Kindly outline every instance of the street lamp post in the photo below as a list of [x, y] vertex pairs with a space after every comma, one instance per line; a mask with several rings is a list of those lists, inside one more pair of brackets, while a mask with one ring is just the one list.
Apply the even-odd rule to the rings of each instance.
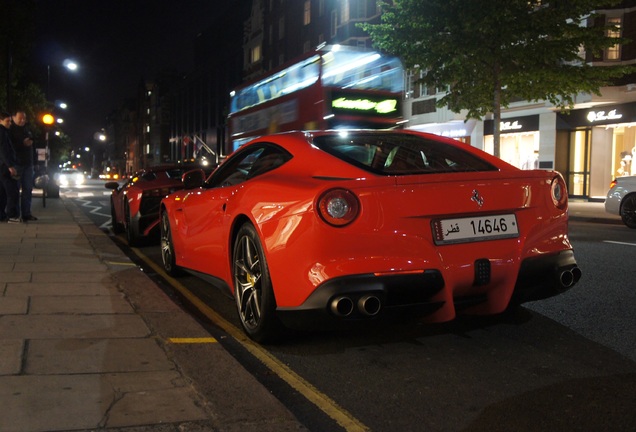
[[43, 207], [46, 207], [46, 198], [49, 180], [48, 171], [49, 149], [49, 138], [50, 126], [55, 122], [55, 118], [51, 114], [47, 113], [42, 116], [42, 121], [45, 126], [45, 144], [44, 167], [45, 167], [44, 174], [44, 182], [42, 195], [43, 199]]

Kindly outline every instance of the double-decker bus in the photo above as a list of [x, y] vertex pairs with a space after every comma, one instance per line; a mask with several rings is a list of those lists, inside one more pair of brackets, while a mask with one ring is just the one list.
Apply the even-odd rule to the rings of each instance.
[[388, 128], [395, 127], [402, 122], [402, 101], [404, 89], [404, 67], [398, 58], [371, 51], [336, 45], [319, 48], [294, 62], [277, 70], [265, 77], [239, 87], [231, 92], [230, 112], [228, 116], [230, 150], [235, 150], [248, 140], [265, 134], [293, 130], [372, 128]]

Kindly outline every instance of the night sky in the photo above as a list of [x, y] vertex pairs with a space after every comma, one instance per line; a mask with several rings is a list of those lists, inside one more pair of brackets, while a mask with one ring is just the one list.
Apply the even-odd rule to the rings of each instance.
[[[197, 34], [213, 25], [223, 25], [224, 11], [245, 0], [182, 0], [176, 3], [157, 0], [37, 0], [35, 63], [42, 71], [43, 82], [46, 83], [47, 64], [50, 71], [49, 100], [65, 100], [69, 105], [63, 128], [71, 138], [75, 147], [91, 145], [93, 134], [106, 125], [105, 118], [109, 113], [123, 105], [126, 98], [135, 97], [141, 78], [150, 78], [162, 70], [173, 70], [186, 74], [194, 69], [194, 43]], [[81, 66], [75, 74], [63, 69], [62, 62], [69, 57]]]

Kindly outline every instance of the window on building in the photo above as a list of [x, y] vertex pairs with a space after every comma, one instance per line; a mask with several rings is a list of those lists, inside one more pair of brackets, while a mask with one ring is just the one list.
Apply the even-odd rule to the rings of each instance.
[[349, 6], [349, 19], [358, 19], [367, 18], [367, 0], [349, 0], [350, 5]]
[[337, 34], [337, 13], [335, 10], [331, 12], [331, 25], [330, 34], [331, 38], [334, 38]]
[[[622, 17], [608, 17], [606, 22], [608, 26], [613, 26], [614, 28], [607, 31], [607, 36], [615, 38], [621, 37], [622, 21]], [[605, 54], [605, 60], [620, 60], [621, 55], [620, 48], [620, 44], [616, 44], [606, 49]]]
[[341, 3], [340, 19], [340, 23], [347, 23], [350, 19], [350, 9], [349, 0], [342, 0]]
[[305, 0], [304, 4], [303, 19], [303, 24], [308, 26], [311, 22], [311, 1], [309, 0]]
[[262, 46], [259, 45], [252, 47], [250, 51], [250, 63], [255, 63], [261, 60], [261, 47]]
[[278, 29], [278, 39], [280, 40], [284, 39], [285, 33], [285, 24], [284, 17], [280, 17], [282, 18], [279, 18]]

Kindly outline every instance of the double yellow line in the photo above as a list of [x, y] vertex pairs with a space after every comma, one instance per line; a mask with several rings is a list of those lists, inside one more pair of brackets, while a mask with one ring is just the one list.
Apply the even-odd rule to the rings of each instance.
[[[158, 265], [144, 255], [136, 248], [130, 249], [146, 264], [170, 283], [172, 287], [179, 291], [188, 301], [216, 325], [232, 337], [251, 354], [258, 359], [275, 374], [336, 422], [347, 431], [352, 432], [370, 431], [371, 430], [331, 399], [297, 374], [262, 347], [247, 337], [244, 332], [233, 325], [193, 294], [179, 281], [165, 273], [162, 267]], [[171, 338], [170, 343], [213, 343], [217, 341], [213, 338]]]

